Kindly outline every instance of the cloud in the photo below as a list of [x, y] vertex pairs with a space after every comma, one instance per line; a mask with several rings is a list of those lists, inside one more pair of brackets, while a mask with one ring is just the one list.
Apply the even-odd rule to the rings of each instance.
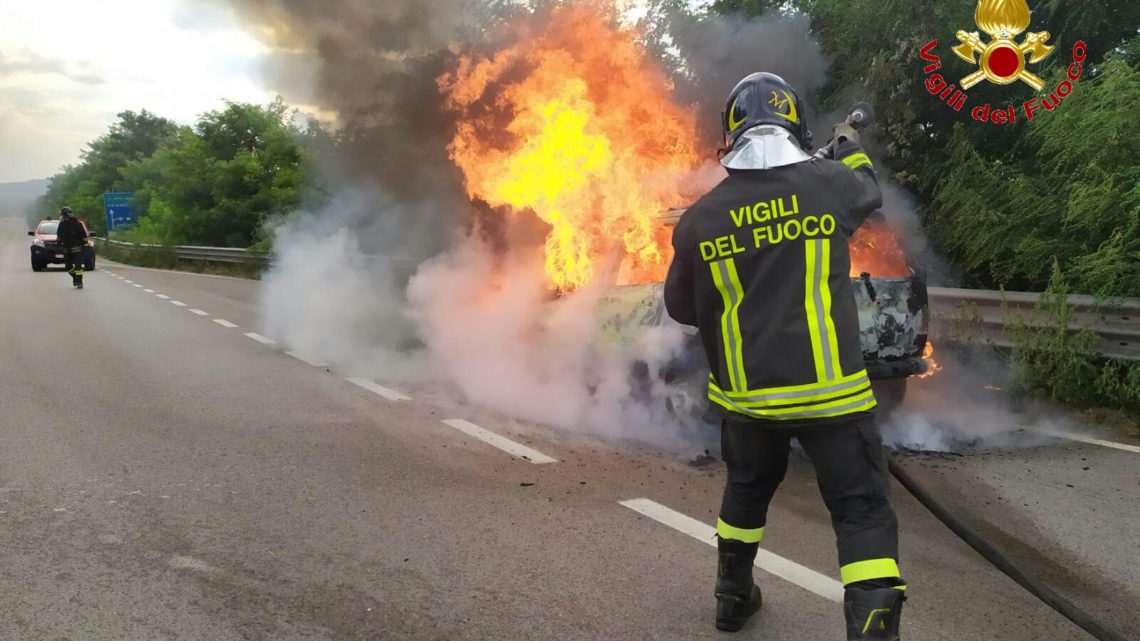
[[209, 2], [202, 2], [193, 4], [179, 4], [172, 10], [172, 21], [174, 26], [180, 29], [191, 31], [204, 32], [229, 29], [234, 25], [234, 17], [233, 12], [223, 5]]
[[0, 52], [0, 76], [11, 74], [25, 73], [36, 74], [51, 74], [61, 76], [82, 84], [91, 85], [101, 85], [107, 82], [104, 78], [88, 73], [77, 73], [70, 71], [68, 65], [64, 61], [40, 56], [28, 51], [24, 51], [19, 59], [10, 59]]
[[78, 159], [86, 144], [104, 133], [121, 111], [145, 109], [184, 124], [193, 123], [201, 113], [222, 107], [222, 99], [265, 103], [275, 97], [260, 83], [257, 69], [264, 46], [241, 28], [228, 7], [209, 9], [202, 0], [106, 0], [96, 3], [82, 3], [71, 0], [37, 0], [33, 2], [0, 2], [0, 115], [6, 120], [0, 124], [0, 182], [41, 178]]

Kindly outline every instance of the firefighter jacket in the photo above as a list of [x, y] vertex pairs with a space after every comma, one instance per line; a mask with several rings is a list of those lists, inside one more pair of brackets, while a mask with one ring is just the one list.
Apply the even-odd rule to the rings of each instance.
[[668, 314], [679, 323], [697, 326], [710, 367], [709, 400], [728, 419], [804, 424], [845, 420], [873, 410], [876, 403], [863, 361], [858, 318], [850, 276], [849, 239], [882, 200], [872, 162], [855, 142], [845, 141], [834, 151], [835, 160], [815, 158], [768, 169], [729, 170], [729, 176], [682, 215], [672, 235], [675, 254], [663, 292]]
[[66, 249], [72, 249], [82, 247], [86, 242], [87, 234], [82, 224], [78, 219], [71, 217], [60, 221], [57, 228], [57, 241], [59, 245]]

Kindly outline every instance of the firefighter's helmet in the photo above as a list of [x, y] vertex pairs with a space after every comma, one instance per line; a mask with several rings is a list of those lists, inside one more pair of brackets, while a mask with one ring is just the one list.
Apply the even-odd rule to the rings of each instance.
[[72, 214], [72, 210], [69, 206], [65, 206], [60, 209], [60, 213], [61, 217], [67, 216], [71, 216]]
[[726, 150], [731, 150], [746, 131], [759, 125], [774, 125], [790, 131], [803, 149], [811, 149], [812, 135], [807, 126], [803, 103], [794, 88], [779, 76], [765, 72], [751, 74], [740, 81], [728, 96], [722, 118], [722, 123]]

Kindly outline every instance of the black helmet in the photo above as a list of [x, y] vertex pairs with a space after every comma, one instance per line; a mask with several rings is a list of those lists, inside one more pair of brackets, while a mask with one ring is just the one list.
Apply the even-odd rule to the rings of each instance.
[[61, 208], [59, 212], [61, 216], [68, 216], [72, 215], [72, 210], [69, 206], [65, 206]]
[[794, 89], [780, 77], [771, 73], [761, 72], [751, 74], [740, 81], [729, 95], [722, 117], [722, 124], [726, 148], [730, 150], [747, 130], [760, 125], [772, 125], [781, 127], [791, 132], [804, 149], [811, 149], [812, 135], [807, 127], [803, 103]]

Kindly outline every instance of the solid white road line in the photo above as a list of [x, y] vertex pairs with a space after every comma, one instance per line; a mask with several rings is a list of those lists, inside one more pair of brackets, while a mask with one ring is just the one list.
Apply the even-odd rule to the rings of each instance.
[[178, 307], [187, 307], [187, 304], [180, 301], [174, 300], [171, 301], [171, 305], [172, 304]]
[[269, 345], [275, 345], [276, 341], [259, 334], [252, 332], [250, 332], [243, 335], [262, 344]]
[[222, 319], [213, 319], [213, 323], [214, 322], [226, 328], [237, 328], [238, 325], [230, 322], [230, 321]]
[[392, 401], [406, 401], [411, 400], [411, 397], [392, 389], [380, 385], [372, 381], [361, 378], [346, 378], [347, 381], [385, 398]]
[[151, 289], [144, 289], [144, 292], [154, 294], [155, 292], [155, 290]]
[[286, 354], [311, 366], [321, 368], [328, 367], [328, 364], [320, 361], [307, 358], [293, 351], [287, 351]]
[[[827, 599], [839, 603], [843, 602], [844, 590], [840, 582], [761, 548], [757, 555], [755, 566]], [[621, 504], [645, 516], [677, 530], [711, 546], [716, 547], [715, 528], [683, 514], [670, 509], [649, 499], [640, 498], [618, 502]]]
[[1059, 431], [1047, 430], [1041, 433], [1056, 438], [1116, 449], [1136, 453], [1140, 453], [1140, 447], [1132, 445], [1090, 437], [1078, 434]]
[[557, 463], [557, 460], [533, 449], [515, 442], [463, 419], [449, 419], [441, 421], [445, 424], [516, 457], [522, 458], [536, 464]]
[[156, 297], [163, 300], [168, 300], [171, 298], [170, 297], [164, 294], [156, 294]]
[[200, 316], [208, 316], [210, 315], [206, 312], [202, 310], [196, 308], [192, 308], [187, 311], [189, 311], [194, 314]]

